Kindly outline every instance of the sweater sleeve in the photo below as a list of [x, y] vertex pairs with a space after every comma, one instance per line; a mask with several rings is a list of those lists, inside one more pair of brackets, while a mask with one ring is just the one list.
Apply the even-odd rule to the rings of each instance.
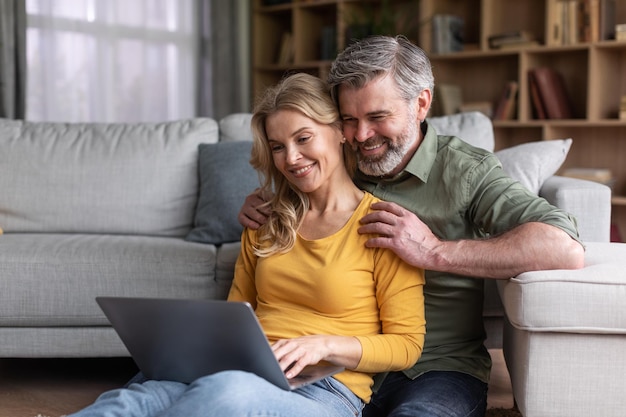
[[228, 296], [228, 301], [247, 301], [255, 310], [257, 302], [257, 291], [255, 281], [255, 273], [257, 258], [253, 251], [253, 244], [255, 232], [246, 228], [242, 235], [240, 252], [236, 262], [233, 281]]
[[413, 267], [405, 263], [390, 250], [384, 249], [379, 249], [376, 254], [375, 280], [376, 286], [376, 293], [382, 330], [382, 334], [367, 336], [357, 336], [362, 346], [362, 356], [356, 371], [373, 373], [407, 369], [414, 365], [421, 355], [424, 343], [425, 321], [423, 288], [424, 282], [424, 273], [422, 269]]

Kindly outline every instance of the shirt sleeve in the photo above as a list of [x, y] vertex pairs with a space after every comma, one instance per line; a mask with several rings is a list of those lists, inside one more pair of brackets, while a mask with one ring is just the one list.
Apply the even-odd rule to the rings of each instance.
[[495, 235], [505, 232], [518, 225], [529, 222], [542, 222], [559, 228], [567, 233], [575, 240], [582, 243], [578, 233], [576, 219], [568, 213], [550, 204], [545, 199], [534, 194], [520, 183], [506, 175], [495, 155], [489, 155], [473, 168], [468, 187], [470, 205], [468, 213], [474, 223], [487, 235]]
[[382, 330], [382, 334], [367, 336], [357, 336], [363, 348], [360, 362], [356, 370], [362, 372], [368, 372], [372, 373], [408, 369], [419, 359], [423, 348], [425, 329], [424, 298], [423, 294], [424, 276], [423, 270], [411, 266], [407, 264], [394, 254], [391, 250], [379, 249], [376, 255], [375, 275], [376, 293]]

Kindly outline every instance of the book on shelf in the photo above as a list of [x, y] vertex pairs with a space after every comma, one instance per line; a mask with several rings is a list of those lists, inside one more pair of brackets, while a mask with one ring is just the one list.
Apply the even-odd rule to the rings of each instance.
[[626, 95], [623, 95], [621, 98], [620, 102], [619, 119], [623, 121], [626, 121]]
[[607, 40], [616, 39], [616, 12], [617, 0], [600, 0], [600, 13], [599, 30], [599, 34], [600, 40]]
[[537, 87], [539, 99], [541, 103], [541, 107], [535, 107], [538, 115], [542, 107], [545, 112], [546, 119], [570, 119], [574, 117], [574, 113], [571, 101], [567, 92], [564, 80], [561, 73], [549, 67], [539, 67], [529, 70], [529, 75]]
[[548, 119], [540, 96], [539, 87], [532, 71], [528, 71], [528, 81], [530, 92], [530, 97], [531, 99], [534, 118], [541, 120]]
[[433, 104], [434, 104], [434, 114], [440, 116], [454, 114], [459, 112], [463, 101], [462, 98], [462, 91], [460, 85], [442, 83], [436, 85]]
[[281, 43], [277, 63], [282, 65], [287, 64], [293, 62], [294, 56], [294, 50], [293, 37], [291, 32], [284, 32], [281, 39]]
[[500, 49], [506, 47], [512, 47], [522, 45], [535, 44], [536, 41], [532, 32], [525, 30], [517, 30], [519, 31], [514, 31], [496, 34], [492, 35], [488, 37], [488, 44], [491, 49]]
[[493, 117], [494, 120], [510, 120], [514, 119], [515, 115], [516, 106], [517, 100], [517, 94], [519, 85], [517, 81], [508, 81], [505, 86], [500, 99], [496, 107]]
[[503, 50], [512, 50], [525, 48], [530, 47], [538, 46], [541, 44], [537, 41], [534, 40], [530, 41], [523, 41], [503, 44], [496, 49]]
[[435, 54], [442, 54], [461, 51], [463, 50], [463, 40], [464, 20], [458, 16], [446, 14], [437, 14], [432, 17], [432, 39], [431, 52]]
[[616, 0], [549, 0], [552, 2], [549, 8], [550, 12], [548, 16], [549, 38], [548, 43], [552, 45], [568, 45], [580, 43], [596, 42], [615, 38], [615, 26]]

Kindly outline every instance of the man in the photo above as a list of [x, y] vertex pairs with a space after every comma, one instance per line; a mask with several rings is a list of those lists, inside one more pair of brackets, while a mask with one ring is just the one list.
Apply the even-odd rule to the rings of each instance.
[[[403, 37], [381, 37], [368, 38], [353, 44], [341, 53], [331, 67], [328, 80], [344, 124], [344, 136], [354, 146], [358, 159], [358, 171], [354, 180], [360, 187], [387, 201], [372, 206], [379, 211], [363, 217], [360, 232], [376, 235], [365, 243], [370, 247], [391, 248], [408, 263], [426, 269], [425, 299], [427, 331], [422, 358], [409, 370], [388, 374], [364, 411], [364, 416], [483, 416], [486, 408], [487, 386], [491, 365], [489, 354], [483, 343], [485, 336], [482, 320], [483, 278], [505, 279], [530, 270], [582, 268], [584, 260], [584, 249], [579, 240], [574, 220], [566, 213], [550, 205], [504, 174], [496, 157], [491, 153], [472, 147], [455, 137], [439, 136], [425, 120], [432, 101], [434, 82], [430, 63], [423, 51]], [[247, 227], [256, 227], [265, 220], [266, 213], [254, 209], [262, 200], [254, 195], [248, 197], [239, 215], [240, 222]]]

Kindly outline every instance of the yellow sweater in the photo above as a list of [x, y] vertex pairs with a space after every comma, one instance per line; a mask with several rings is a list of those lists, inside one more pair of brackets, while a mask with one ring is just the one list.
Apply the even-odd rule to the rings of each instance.
[[289, 253], [260, 258], [254, 255], [252, 245], [256, 236], [256, 231], [245, 230], [242, 236], [242, 249], [236, 264], [234, 281], [229, 294], [229, 300], [244, 301], [251, 303], [270, 342], [305, 335], [322, 334], [354, 336], [360, 340], [363, 351], [358, 367], [354, 370], [348, 370], [334, 376], [367, 403], [371, 396], [372, 377], [375, 373], [409, 368], [418, 360], [423, 346], [425, 329], [423, 290], [424, 278], [423, 270], [409, 266], [389, 250], [364, 247], [367, 236], [358, 234], [359, 220], [370, 211], [370, 204], [379, 200], [367, 193], [346, 225], [336, 233], [328, 237], [312, 241], [299, 237], [295, 246]]

